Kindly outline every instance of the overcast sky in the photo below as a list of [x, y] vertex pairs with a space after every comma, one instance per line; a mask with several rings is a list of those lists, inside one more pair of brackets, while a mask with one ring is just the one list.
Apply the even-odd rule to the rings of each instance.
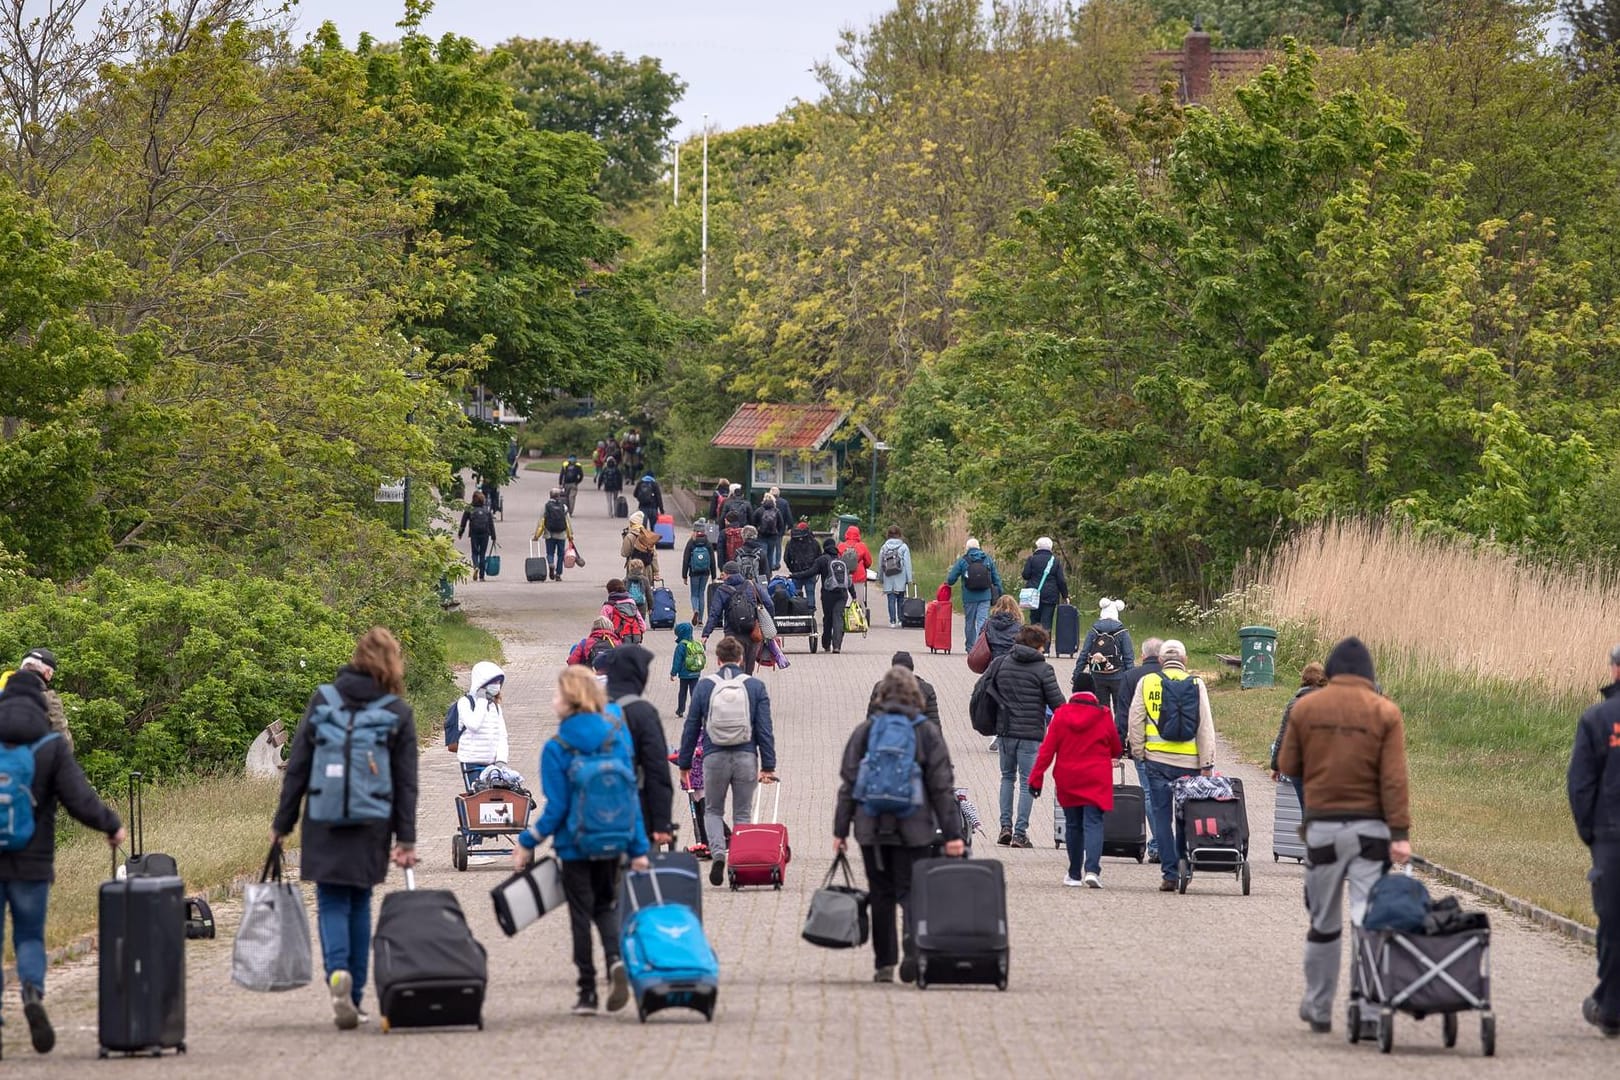
[[[591, 40], [609, 51], [655, 56], [688, 84], [685, 97], [676, 107], [681, 133], [699, 128], [704, 111], [718, 130], [771, 120], [795, 98], [815, 99], [818, 89], [809, 69], [816, 60], [831, 57], [841, 28], [851, 24], [863, 27], [892, 4], [888, 0], [495, 0], [439, 0], [423, 31], [433, 36], [455, 31], [489, 45], [516, 36]], [[296, 10], [299, 27], [309, 31], [328, 19], [334, 22], [350, 45], [362, 30], [382, 39], [394, 39], [404, 0], [301, 0]]]

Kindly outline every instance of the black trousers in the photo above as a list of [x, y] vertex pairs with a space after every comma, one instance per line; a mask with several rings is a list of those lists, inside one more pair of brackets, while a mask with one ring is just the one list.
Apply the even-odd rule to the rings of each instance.
[[1608, 1023], [1620, 1023], [1620, 843], [1600, 843], [1592, 845], [1593, 868], [1589, 876], [1592, 884], [1594, 909], [1598, 919], [1597, 942], [1598, 982], [1593, 994], [1598, 1004], [1601, 1017]]
[[[869, 892], [869, 911], [875, 968], [896, 966], [902, 949], [907, 957], [912, 953], [912, 942], [908, 919], [910, 890], [913, 866], [916, 861], [930, 857], [932, 850], [929, 846], [860, 846]], [[901, 919], [900, 939], [897, 943], [897, 913]]]
[[824, 649], [841, 648], [844, 636], [844, 610], [849, 601], [849, 593], [844, 590], [823, 591], [821, 593], [821, 602], [823, 622], [821, 638]]
[[594, 989], [596, 980], [591, 935], [593, 922], [602, 942], [605, 964], [609, 969], [619, 957], [619, 916], [616, 909], [619, 869], [618, 859], [562, 861], [562, 884], [569, 911], [574, 960], [578, 974], [578, 984], [581, 990]]

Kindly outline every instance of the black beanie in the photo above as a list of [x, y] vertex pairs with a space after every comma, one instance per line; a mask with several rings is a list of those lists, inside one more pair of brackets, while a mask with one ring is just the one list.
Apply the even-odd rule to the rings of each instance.
[[1344, 639], [1334, 646], [1326, 661], [1325, 672], [1329, 679], [1339, 675], [1350, 675], [1363, 677], [1370, 681], [1375, 681], [1373, 659], [1367, 646], [1357, 637], [1352, 636]]
[[891, 660], [891, 665], [914, 671], [914, 663], [912, 655], [906, 651], [898, 651], [893, 656]]

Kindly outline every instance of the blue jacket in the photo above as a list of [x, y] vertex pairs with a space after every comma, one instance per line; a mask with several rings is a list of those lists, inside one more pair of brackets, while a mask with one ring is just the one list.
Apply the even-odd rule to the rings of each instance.
[[1099, 619], [1088, 632], [1081, 649], [1074, 670], [1074, 674], [1089, 671], [1090, 659], [1098, 636], [1103, 633], [1113, 634], [1119, 646], [1121, 666], [1117, 672], [1103, 677], [1114, 679], [1121, 678], [1135, 663], [1134, 644], [1128, 631], [1118, 619]]
[[1581, 840], [1589, 846], [1595, 843], [1620, 844], [1620, 682], [1603, 688], [1604, 700], [1586, 710], [1581, 717], [1577, 729], [1567, 777], [1568, 797], [1577, 832]]
[[[769, 696], [763, 682], [751, 676], [746, 681], [754, 737], [749, 742], [734, 746], [718, 747], [705, 745], [705, 757], [718, 753], [740, 751], [757, 752], [762, 770], [775, 771], [776, 762]], [[690, 769], [698, 738], [705, 726], [709, 704], [715, 682], [705, 677], [693, 688], [677, 761], [680, 770]], [[724, 677], [733, 677], [742, 671], [737, 665], [726, 665], [717, 672]]]
[[1005, 591], [999, 572], [993, 559], [980, 548], [965, 553], [952, 566], [946, 577], [946, 585], [953, 585], [965, 576], [969, 561], [987, 563], [991, 574], [992, 586], [990, 590], [970, 590], [964, 584], [962, 600], [964, 604], [990, 602]]
[[670, 675], [683, 681], [692, 681], [701, 677], [702, 671], [690, 671], [685, 668], [686, 651], [693, 639], [694, 629], [691, 623], [682, 621], [675, 626], [676, 645], [673, 651], [672, 664]]
[[[551, 837], [557, 857], [564, 861], [580, 861], [583, 857], [572, 845], [566, 819], [572, 808], [573, 794], [567, 773], [573, 754], [554, 737], [543, 743], [539, 763], [542, 793], [546, 802], [537, 821], [526, 831], [518, 835], [518, 842], [525, 848], [534, 850], [544, 838]], [[563, 719], [558, 734], [572, 746], [595, 749], [607, 740], [612, 729], [609, 719], [598, 713], [578, 713]], [[649, 842], [645, 830], [639, 797], [632, 791], [631, 796], [636, 818], [627, 854], [633, 858], [648, 854]], [[618, 752], [632, 772], [636, 766], [631, 737], [627, 725], [620, 719]]]

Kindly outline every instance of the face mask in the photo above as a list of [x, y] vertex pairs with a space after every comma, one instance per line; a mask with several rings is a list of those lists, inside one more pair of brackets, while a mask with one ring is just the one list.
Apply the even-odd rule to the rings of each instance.
[[485, 685], [481, 692], [485, 698], [492, 700], [501, 693], [503, 684], [499, 680]]

